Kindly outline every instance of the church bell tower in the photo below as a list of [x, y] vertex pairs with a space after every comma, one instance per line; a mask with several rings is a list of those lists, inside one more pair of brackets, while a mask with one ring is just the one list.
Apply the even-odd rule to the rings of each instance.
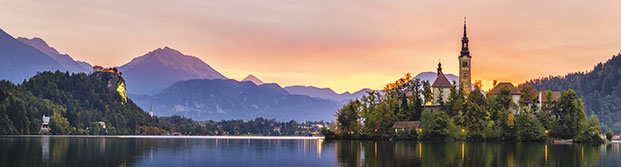
[[459, 57], [458, 56], [459, 62], [459, 89], [464, 91], [462, 92], [467, 96], [471, 91], [471, 56], [468, 48], [468, 44], [469, 40], [467, 36], [466, 27], [466, 22], [464, 17], [464, 29], [463, 36], [461, 42], [461, 51]]

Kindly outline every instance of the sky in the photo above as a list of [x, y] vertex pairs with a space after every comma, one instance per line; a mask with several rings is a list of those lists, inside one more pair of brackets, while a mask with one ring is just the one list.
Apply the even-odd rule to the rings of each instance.
[[468, 0], [393, 0], [389, 1], [343, 0], [339, 1], [329, 0], [226, 0], [218, 1], [120, 0], [95, 1], [83, 0], [24, 0], [14, 1], [0, 0], [0, 28], [15, 37], [39, 37], [61, 52], [94, 65], [120, 66], [150, 51], [167, 46], [186, 54], [198, 57], [227, 77], [240, 80], [251, 73], [265, 82], [276, 82], [282, 86], [297, 85], [308, 85], [331, 88], [337, 92], [356, 91], [363, 88], [380, 89], [387, 83], [392, 82], [408, 73], [416, 74], [435, 70], [439, 60], [443, 65], [443, 72], [456, 74], [463, 26], [463, 18], [467, 16], [468, 30], [472, 60], [472, 80], [482, 80], [485, 90], [489, 89], [493, 80], [513, 82], [515, 85], [534, 78], [591, 70], [597, 63], [605, 61], [621, 51], [621, 1], [615, 0], [586, 1], [582, 0]]

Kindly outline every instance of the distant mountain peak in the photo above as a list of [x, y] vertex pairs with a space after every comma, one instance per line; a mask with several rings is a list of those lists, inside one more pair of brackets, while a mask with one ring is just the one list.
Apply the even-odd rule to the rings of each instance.
[[55, 60], [63, 67], [68, 70], [72, 72], [90, 72], [91, 68], [90, 64], [83, 62], [76, 61], [67, 54], [62, 54], [54, 48], [48, 45], [48, 43], [42, 39], [38, 37], [28, 38], [20, 37], [16, 39], [16, 40], [32, 47], [49, 56]]
[[142, 56], [134, 58], [128, 63], [120, 67], [119, 70], [126, 76], [128, 85], [128, 92], [136, 94], [155, 94], [167, 87], [178, 81], [193, 79], [227, 79], [227, 78], [197, 57], [186, 55], [165, 45], [163, 48], [158, 48], [149, 52]]
[[253, 75], [251, 74], [249, 75], [242, 80], [242, 82], [244, 81], [248, 81], [252, 82], [256, 85], [261, 85], [265, 83]]
[[17, 40], [21, 42], [29, 45], [33, 47], [46, 54], [51, 55], [58, 55], [62, 54], [58, 52], [55, 48], [51, 47], [42, 39], [38, 37], [36, 37], [30, 38], [32, 39], [22, 37], [18, 37]]

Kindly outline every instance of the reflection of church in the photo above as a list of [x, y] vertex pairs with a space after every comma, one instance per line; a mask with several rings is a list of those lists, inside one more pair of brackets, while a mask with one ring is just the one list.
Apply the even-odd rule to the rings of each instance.
[[[472, 88], [471, 85], [471, 56], [468, 48], [468, 44], [469, 40], [467, 36], [466, 27], [466, 23], [464, 20], [464, 29], [463, 34], [460, 54], [458, 58], [459, 62], [459, 89], [463, 91], [466, 96], [470, 93]], [[432, 88], [433, 100], [432, 105], [436, 106], [440, 105], [440, 101], [447, 103], [450, 92], [450, 88], [452, 84], [448, 79], [442, 72], [441, 63], [439, 63], [437, 70], [437, 76], [432, 84]]]

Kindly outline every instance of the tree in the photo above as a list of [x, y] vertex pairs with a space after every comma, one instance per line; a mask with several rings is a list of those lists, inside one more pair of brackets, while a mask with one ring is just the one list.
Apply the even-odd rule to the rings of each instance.
[[360, 114], [359, 107], [359, 101], [357, 100], [355, 101], [351, 101], [344, 106], [343, 108], [339, 109], [335, 115], [337, 117], [336, 122], [337, 120], [337, 126], [340, 131], [346, 133], [353, 133], [359, 129], [358, 124], [359, 126], [359, 117], [360, 119], [359, 112]]
[[573, 138], [580, 132], [583, 121], [586, 120], [586, 116], [584, 112], [583, 105], [582, 101], [572, 89], [562, 92], [561, 96], [557, 104], [559, 109], [552, 112], [559, 116], [551, 132], [553, 136], [562, 138], [569, 139]]
[[448, 127], [448, 123], [449, 119], [447, 114], [444, 112], [439, 112], [433, 113], [429, 110], [424, 110], [421, 116], [422, 130], [421, 134], [419, 135], [419, 139], [424, 140], [444, 140], [449, 134], [447, 127]]
[[586, 121], [581, 121], [582, 125], [579, 130], [578, 134], [574, 137], [574, 141], [576, 142], [589, 143], [603, 143], [604, 141], [600, 135], [601, 135], [600, 129], [600, 125], [599, 120], [598, 120], [596, 115], [591, 115], [591, 117]]
[[519, 89], [521, 93], [519, 101], [519, 105], [522, 106], [526, 106], [533, 103], [537, 100], [538, 96], [538, 92], [537, 91], [532, 85], [528, 84], [523, 84], [519, 86]]
[[612, 131], [608, 130], [606, 132], [606, 136], [607, 140], [612, 141], [612, 139], [614, 135]]
[[518, 114], [516, 119], [515, 122], [516, 134], [518, 142], [519, 141], [541, 141], [545, 139], [544, 127], [542, 125], [536, 118], [529, 113], [525, 113], [523, 112], [519, 114]]
[[70, 126], [68, 120], [60, 115], [61, 114], [54, 114], [50, 119], [49, 127], [50, 127], [52, 133], [55, 134], [69, 134], [70, 130]]

